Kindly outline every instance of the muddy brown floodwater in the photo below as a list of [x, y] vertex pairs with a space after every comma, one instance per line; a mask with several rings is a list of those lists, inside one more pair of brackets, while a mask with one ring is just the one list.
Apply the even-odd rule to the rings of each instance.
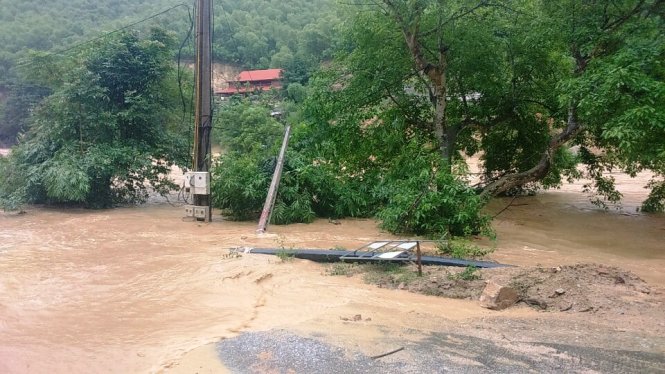
[[[582, 182], [564, 185], [562, 189], [549, 191], [533, 196], [516, 199], [511, 206], [498, 216], [493, 223], [498, 235], [496, 243], [497, 250], [492, 257], [498, 260], [518, 265], [551, 265], [563, 262], [597, 262], [632, 270], [650, 283], [665, 285], [665, 214], [642, 214], [636, 211], [649, 192], [643, 187], [651, 175], [644, 173], [633, 179], [624, 174], [615, 173], [618, 188], [623, 195], [621, 207], [611, 207], [606, 211], [591, 204], [587, 195], [582, 192]], [[492, 212], [498, 212], [512, 200], [505, 198], [493, 200], [488, 209]]]
[[[223, 370], [210, 343], [248, 331], [264, 331], [278, 328], [329, 336], [332, 341], [371, 354], [387, 351], [376, 340], [393, 330], [402, 335], [410, 328], [437, 332], [443, 326], [470, 326], [497, 317], [497, 312], [482, 309], [474, 301], [445, 299], [364, 285], [359, 279], [327, 276], [322, 265], [298, 260], [284, 262], [272, 256], [248, 255], [237, 257], [225, 255], [232, 246], [349, 248], [392, 236], [379, 230], [373, 220], [343, 220], [336, 226], [323, 219], [309, 225], [270, 226], [268, 235], [255, 235], [255, 223], [241, 223], [217, 220], [209, 224], [182, 221], [182, 208], [155, 202], [141, 207], [99, 211], [29, 207], [25, 215], [0, 214], [0, 373], [74, 373], [219, 372]], [[519, 265], [557, 265], [584, 262], [602, 262], [631, 270], [656, 287], [665, 286], [665, 216], [636, 214], [634, 208], [647, 193], [627, 179], [621, 183], [626, 199], [623, 210], [603, 212], [590, 205], [577, 184], [562, 190], [518, 199], [494, 221], [498, 235], [497, 250], [491, 257], [502, 262]], [[501, 312], [500, 317], [512, 321], [539, 320], [543, 315], [524, 306]], [[362, 314], [365, 321], [350, 328], [340, 318]], [[578, 317], [552, 317], [560, 326], [570, 320], [577, 326], [583, 323]], [[510, 200], [500, 199], [492, 203], [488, 210], [499, 211]], [[648, 350], [665, 351], [661, 340], [656, 340]]]

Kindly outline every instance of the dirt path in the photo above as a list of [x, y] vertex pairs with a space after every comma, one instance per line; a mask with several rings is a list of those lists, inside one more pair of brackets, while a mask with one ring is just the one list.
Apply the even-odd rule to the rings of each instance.
[[[322, 219], [310, 225], [273, 226], [264, 236], [254, 235], [255, 223], [214, 222], [208, 225], [181, 221], [181, 209], [164, 204], [104, 211], [29, 209], [26, 215], [0, 215], [0, 373], [156, 372], [217, 372], [221, 370], [213, 342], [245, 332], [282, 329], [322, 339], [336, 347], [347, 347], [369, 356], [389, 350], [397, 342], [417, 342], [425, 336], [445, 332], [492, 340], [567, 342], [585, 346], [665, 353], [665, 315], [643, 318], [627, 315], [544, 313], [523, 306], [496, 313], [479, 307], [475, 301], [446, 299], [378, 288], [354, 278], [326, 276], [322, 265], [301, 261], [284, 262], [269, 256], [225, 256], [226, 248], [236, 246], [297, 247], [355, 247], [370, 241], [392, 236], [380, 232], [372, 220], [343, 220], [339, 226]], [[495, 221], [499, 238], [493, 259], [520, 265], [555, 265], [602, 261], [634, 271], [653, 287], [665, 286], [664, 217], [592, 210], [575, 192], [564, 191], [520, 200]], [[490, 209], [501, 209], [505, 201], [497, 201]], [[362, 320], [352, 321], [360, 313]]]

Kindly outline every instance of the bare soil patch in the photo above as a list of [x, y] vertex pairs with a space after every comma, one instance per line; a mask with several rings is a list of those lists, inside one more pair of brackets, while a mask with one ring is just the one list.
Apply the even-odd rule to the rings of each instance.
[[597, 264], [584, 263], [575, 265], [547, 268], [539, 267], [522, 269], [511, 275], [509, 285], [518, 291], [522, 301], [535, 308], [552, 311], [592, 312], [602, 310], [625, 310], [633, 308], [637, 305], [658, 301], [659, 292], [653, 292], [645, 281], [633, 273], [619, 268]]
[[382, 274], [382, 270], [380, 266], [375, 266], [369, 273], [364, 276], [364, 280], [369, 283], [378, 285], [378, 287], [403, 289], [412, 292], [435, 296], [451, 298], [477, 300], [486, 284], [479, 271], [456, 267], [447, 267], [427, 266], [423, 267], [423, 277], [418, 277], [415, 265], [410, 265], [397, 270], [393, 270], [389, 269]]
[[650, 286], [634, 273], [615, 267], [589, 263], [580, 264], [552, 267], [531, 267], [473, 270], [465, 268], [427, 266], [423, 268], [423, 277], [418, 277], [415, 266], [334, 264], [329, 267], [327, 273], [331, 275], [362, 276], [364, 281], [382, 288], [407, 290], [411, 292], [450, 298], [478, 300], [488, 280], [514, 288], [520, 296], [520, 302], [538, 310], [558, 312], [592, 312], [603, 311], [624, 314], [633, 311], [637, 313], [646, 309], [662, 307], [665, 300], [662, 290]]

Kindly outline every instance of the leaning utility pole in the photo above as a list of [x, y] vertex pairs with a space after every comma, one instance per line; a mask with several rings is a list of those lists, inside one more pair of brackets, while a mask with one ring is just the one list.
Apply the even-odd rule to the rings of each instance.
[[193, 172], [186, 178], [194, 196], [193, 207], [186, 208], [186, 214], [193, 216], [199, 220], [210, 221], [212, 216], [210, 189], [210, 176], [211, 152], [210, 134], [212, 127], [212, 117], [211, 82], [212, 78], [211, 49], [211, 15], [212, 9], [211, 0], [198, 0], [198, 9], [196, 17], [196, 64], [195, 68], [196, 82], [195, 122], [193, 160]]
[[275, 170], [273, 176], [260, 218], [256, 233], [263, 234], [266, 230], [271, 217], [280, 181], [285, 160], [285, 156], [288, 145], [290, 133], [290, 125], [287, 125], [285, 129], [285, 133], [283, 141], [277, 161]]

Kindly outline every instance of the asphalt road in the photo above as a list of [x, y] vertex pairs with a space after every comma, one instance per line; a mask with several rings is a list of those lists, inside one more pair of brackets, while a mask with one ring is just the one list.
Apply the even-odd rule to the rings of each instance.
[[280, 329], [266, 332], [252, 332], [219, 342], [217, 348], [219, 357], [227, 368], [234, 373], [472, 373], [563, 373], [588, 372], [615, 373], [665, 373], [665, 354], [633, 351], [601, 349], [563, 344], [523, 342], [501, 342], [464, 335], [444, 333], [434, 333], [418, 341], [395, 341], [395, 348], [404, 347], [401, 351], [382, 358], [374, 359], [360, 353], [330, 345], [317, 338], [302, 337]]

